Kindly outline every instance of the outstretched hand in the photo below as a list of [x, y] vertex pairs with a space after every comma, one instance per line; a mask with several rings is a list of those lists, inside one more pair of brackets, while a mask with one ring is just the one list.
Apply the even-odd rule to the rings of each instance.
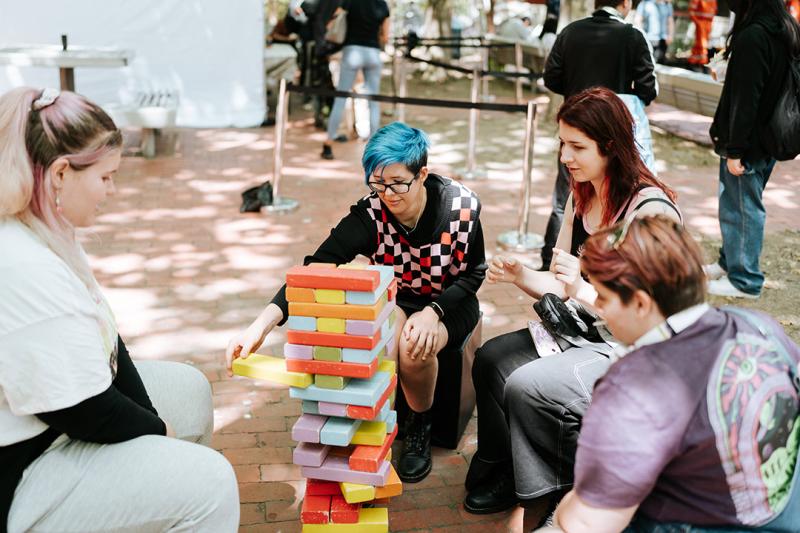
[[512, 257], [495, 256], [490, 263], [487, 273], [487, 282], [493, 284], [499, 282], [517, 283], [522, 273], [523, 266], [518, 260]]

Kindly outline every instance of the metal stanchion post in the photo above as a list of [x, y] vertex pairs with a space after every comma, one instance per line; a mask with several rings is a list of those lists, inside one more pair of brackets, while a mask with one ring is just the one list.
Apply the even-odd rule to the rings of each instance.
[[[468, 140], [466, 162], [466, 168], [460, 175], [465, 179], [475, 179], [481, 176], [485, 175], [485, 171], [478, 170], [476, 167], [476, 147], [478, 130], [479, 116], [480, 111], [474, 107], [469, 114]], [[471, 103], [477, 103], [479, 98], [481, 78], [480, 71], [475, 69], [472, 76], [471, 99]]]
[[542, 236], [528, 232], [530, 209], [530, 202], [533, 162], [533, 154], [534, 138], [537, 120], [535, 102], [529, 100], [528, 104], [526, 124], [526, 133], [524, 145], [523, 164], [522, 197], [518, 229], [505, 232], [498, 236], [498, 244], [503, 248], [521, 252], [525, 252], [542, 248], [544, 242]]
[[276, 112], [275, 135], [273, 179], [273, 203], [261, 209], [270, 212], [286, 212], [296, 209], [299, 205], [298, 200], [280, 196], [280, 184], [282, 173], [282, 155], [287, 122], [288, 106], [289, 95], [287, 89], [286, 79], [280, 79], [278, 104]]
[[[514, 44], [515, 56], [515, 63], [517, 75], [518, 74], [522, 73], [523, 53], [521, 44], [517, 42]], [[522, 77], [517, 77], [516, 82], [516, 104], [522, 104], [523, 96], [523, 81]]]
[[[398, 69], [399, 87], [398, 91], [399, 97], [404, 98], [407, 96], [406, 87], [406, 77], [405, 60], [401, 55], [398, 62]], [[401, 103], [397, 103], [397, 120], [400, 122], [405, 122], [405, 104]]]
[[[481, 50], [482, 68], [484, 72], [489, 72], [489, 50], [488, 46], [484, 46]], [[483, 100], [486, 101], [494, 101], [494, 96], [489, 93], [489, 77], [485, 76], [483, 79], [483, 88], [482, 86]]]

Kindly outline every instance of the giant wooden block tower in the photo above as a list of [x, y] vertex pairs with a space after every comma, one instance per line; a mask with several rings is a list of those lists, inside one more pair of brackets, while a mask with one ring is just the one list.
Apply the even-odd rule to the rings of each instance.
[[391, 446], [397, 433], [397, 415], [393, 408], [397, 379], [395, 363], [383, 357], [394, 349], [396, 283], [392, 267], [357, 265], [311, 265], [290, 268], [286, 276], [289, 311], [287, 339], [283, 358], [255, 354], [234, 362], [234, 374], [290, 385], [290, 398], [302, 400], [302, 415], [292, 428], [292, 438], [299, 442], [292, 456], [307, 481], [301, 516], [304, 532], [332, 532], [375, 533], [388, 531], [387, 499], [401, 494], [402, 485], [390, 462]]

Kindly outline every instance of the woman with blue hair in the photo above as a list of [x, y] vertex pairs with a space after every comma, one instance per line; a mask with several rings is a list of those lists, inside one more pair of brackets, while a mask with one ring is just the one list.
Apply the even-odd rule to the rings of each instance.
[[[459, 346], [476, 325], [480, 317], [476, 292], [482, 283], [486, 269], [479, 200], [474, 193], [459, 183], [429, 172], [427, 165], [429, 138], [421, 130], [396, 122], [379, 129], [366, 145], [362, 159], [366, 184], [372, 192], [355, 203], [313, 255], [307, 256], [304, 263], [348, 263], [359, 255], [367, 256], [373, 264], [393, 266], [398, 287], [397, 350], [400, 383], [410, 409], [406, 422], [404, 445], [396, 467], [399, 475], [404, 482], [420, 482], [431, 470], [431, 410], [438, 371], [437, 355], [445, 348]], [[235, 357], [244, 357], [258, 349], [274, 326], [282, 324], [289, 314], [284, 286], [251, 325], [232, 339], [226, 353], [228, 369]]]

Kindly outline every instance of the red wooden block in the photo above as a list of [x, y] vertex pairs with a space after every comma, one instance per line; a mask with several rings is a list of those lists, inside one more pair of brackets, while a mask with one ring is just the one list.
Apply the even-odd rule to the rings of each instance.
[[384, 461], [398, 432], [397, 423], [394, 430], [386, 436], [384, 443], [380, 446], [376, 446], [358, 445], [349, 458], [349, 465], [351, 470], [367, 472], [377, 472]]
[[347, 334], [301, 331], [289, 330], [287, 333], [287, 340], [289, 343], [315, 346], [326, 346], [367, 350], [371, 350], [379, 343], [381, 332], [377, 331], [372, 337], [348, 335]]
[[331, 522], [336, 523], [358, 523], [359, 519], [359, 511], [361, 507], [361, 504], [348, 504], [342, 495], [332, 497], [330, 513]]
[[348, 405], [347, 408], [347, 416], [350, 418], [364, 420], [373, 420], [379, 413], [384, 404], [395, 389], [397, 384], [397, 376], [395, 373], [392, 377], [389, 385], [375, 405], [371, 407]]
[[286, 359], [286, 370], [292, 372], [298, 372], [357, 378], [371, 378], [377, 370], [378, 366], [378, 357], [369, 364], [342, 362], [320, 361], [314, 360]]
[[398, 288], [397, 285], [397, 280], [395, 277], [391, 282], [388, 287], [387, 292], [388, 301], [390, 301], [394, 300], [397, 293]]
[[371, 270], [333, 269], [318, 267], [294, 266], [287, 271], [286, 282], [287, 286], [318, 289], [334, 289], [371, 292], [378, 288], [380, 281], [380, 272]]
[[327, 524], [331, 518], [331, 501], [334, 496], [327, 495], [313, 496], [306, 495], [303, 501], [301, 512], [301, 522], [305, 524]]
[[306, 479], [306, 496], [325, 496], [342, 495], [339, 483], [315, 479]]

